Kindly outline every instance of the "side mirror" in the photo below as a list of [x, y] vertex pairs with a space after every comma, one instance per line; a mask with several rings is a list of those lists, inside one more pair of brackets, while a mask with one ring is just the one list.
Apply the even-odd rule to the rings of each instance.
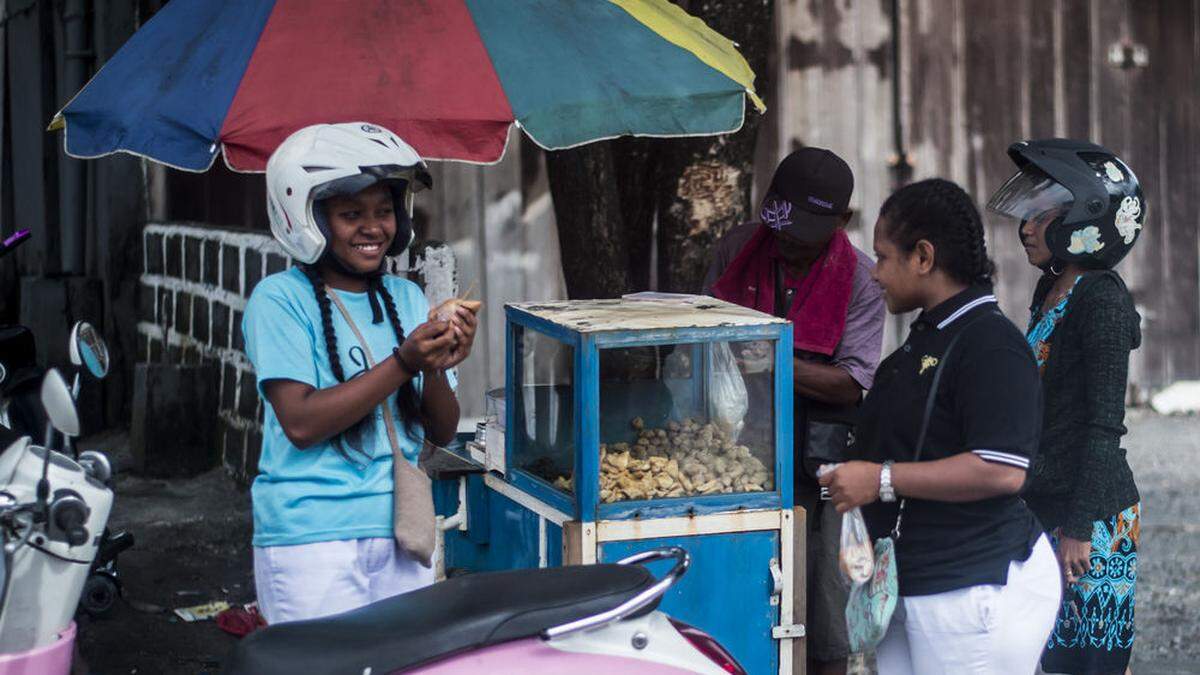
[[66, 436], [72, 437], [80, 435], [80, 423], [71, 390], [57, 369], [52, 368], [46, 374], [41, 387], [41, 401], [52, 426]]
[[96, 329], [89, 322], [77, 322], [72, 329], [69, 348], [72, 365], [86, 367], [91, 374], [98, 379], [104, 378], [108, 372], [110, 363], [107, 345]]

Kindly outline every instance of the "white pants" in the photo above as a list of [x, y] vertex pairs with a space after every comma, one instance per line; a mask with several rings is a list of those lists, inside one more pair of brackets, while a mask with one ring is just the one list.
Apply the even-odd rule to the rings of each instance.
[[254, 547], [254, 574], [259, 610], [269, 624], [323, 617], [355, 609], [373, 602], [427, 586], [434, 582], [435, 570], [424, 567], [399, 549], [392, 538], [368, 538], [364, 539], [321, 542], [291, 546]]
[[980, 585], [935, 595], [901, 597], [888, 630], [877, 650], [877, 665], [880, 675], [1030, 675], [1034, 673], [1058, 612], [1061, 593], [1061, 580], [1055, 555], [1044, 535], [1036, 544], [1029, 558], [1023, 562], [1015, 561], [1010, 564], [1006, 585]]

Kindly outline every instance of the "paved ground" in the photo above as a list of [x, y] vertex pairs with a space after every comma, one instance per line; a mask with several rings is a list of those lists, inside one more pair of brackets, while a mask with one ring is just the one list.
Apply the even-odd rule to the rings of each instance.
[[[107, 620], [81, 622], [81, 651], [92, 673], [214, 673], [236, 640], [220, 632], [212, 622], [186, 624], [173, 617], [169, 609], [219, 599], [240, 602], [252, 600], [249, 499], [219, 470], [192, 480], [158, 481], [119, 474], [113, 526], [133, 530], [139, 543], [121, 559], [127, 601]], [[1200, 673], [1200, 451], [1200, 418], [1165, 418], [1135, 411], [1130, 418], [1131, 433], [1125, 444], [1144, 499], [1137, 616], [1139, 629], [1132, 671], [1138, 675], [1179, 675]], [[107, 447], [124, 448], [124, 438], [116, 436], [96, 440]], [[861, 664], [857, 672], [870, 672]]]
[[1162, 417], [1137, 411], [1128, 422], [1131, 431], [1125, 445], [1143, 500], [1136, 615], [1138, 634], [1135, 644], [1133, 671], [1138, 675], [1194, 675], [1200, 672], [1200, 417]]

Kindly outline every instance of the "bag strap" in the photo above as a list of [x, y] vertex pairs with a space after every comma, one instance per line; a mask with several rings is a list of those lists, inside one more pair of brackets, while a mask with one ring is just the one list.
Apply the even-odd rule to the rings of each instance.
[[[943, 370], [960, 338], [965, 334], [972, 325], [985, 315], [992, 312], [989, 311], [971, 319], [951, 340], [941, 357], [935, 369], [929, 393], [926, 400], [915, 452], [912, 462], [919, 461], [926, 440], [928, 428], [935, 405], [936, 399]], [[899, 506], [895, 525], [891, 532], [891, 539], [899, 540], [901, 524], [907, 500], [901, 499]]]
[[[331, 290], [327, 289], [326, 294], [336, 306], [354, 334], [363, 350], [369, 367], [373, 368], [376, 364], [369, 346], [363, 335], [347, 309], [336, 293]], [[400, 448], [397, 433], [391, 412], [386, 405], [386, 400], [380, 405], [383, 409], [383, 419], [389, 442], [392, 448], [394, 457], [404, 457], [403, 452]]]

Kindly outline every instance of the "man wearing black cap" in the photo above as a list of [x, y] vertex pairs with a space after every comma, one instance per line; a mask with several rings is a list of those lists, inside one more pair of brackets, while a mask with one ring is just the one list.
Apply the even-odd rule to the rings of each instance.
[[793, 324], [795, 447], [794, 451], [796, 504], [807, 510], [808, 652], [810, 673], [844, 673], [849, 649], [844, 614], [847, 591], [838, 577], [837, 566], [841, 521], [834, 508], [827, 508], [814, 475], [819, 464], [841, 461], [853, 427], [856, 410], [864, 390], [871, 386], [881, 352], [885, 310], [881, 292], [871, 275], [874, 264], [869, 256], [851, 245], [844, 229], [850, 218], [849, 201], [853, 191], [853, 176], [847, 163], [828, 149], [804, 148], [787, 156], [777, 168], [761, 207], [759, 221], [735, 227], [718, 244], [704, 285], [707, 294], [791, 320]]

